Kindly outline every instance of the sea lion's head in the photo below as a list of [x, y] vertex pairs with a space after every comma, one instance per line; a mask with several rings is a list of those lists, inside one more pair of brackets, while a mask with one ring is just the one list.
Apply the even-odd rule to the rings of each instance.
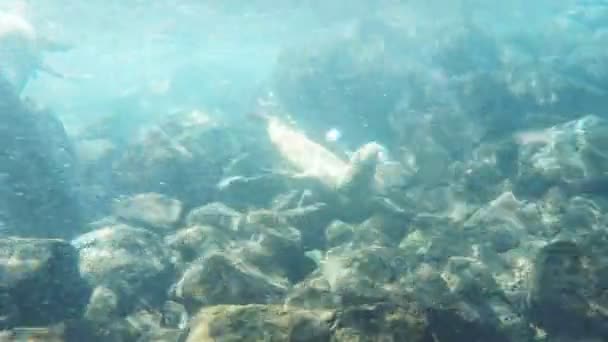
[[28, 81], [41, 64], [41, 56], [37, 34], [33, 26], [25, 19], [13, 13], [0, 13], [0, 76], [10, 83], [19, 92], [23, 89]]

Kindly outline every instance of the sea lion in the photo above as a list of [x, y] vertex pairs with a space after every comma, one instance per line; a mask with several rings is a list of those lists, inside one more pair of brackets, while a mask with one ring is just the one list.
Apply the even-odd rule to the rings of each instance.
[[259, 111], [255, 111], [252, 115], [265, 123], [265, 130], [270, 142], [279, 154], [296, 172], [292, 177], [314, 179], [323, 185], [327, 189], [349, 197], [361, 195], [365, 196], [375, 192], [379, 185], [380, 181], [376, 176], [376, 168], [385, 149], [376, 142], [366, 143], [353, 153], [350, 160], [343, 159], [324, 146], [312, 140], [303, 132], [283, 120], [278, 116]]
[[63, 78], [66, 76], [44, 63], [42, 55], [46, 52], [57, 52], [70, 50], [70, 46], [40, 35], [35, 28], [24, 16], [17, 12], [0, 12], [0, 77], [10, 83], [17, 93], [21, 93], [31, 78], [35, 76], [36, 72], [43, 71], [58, 78]]

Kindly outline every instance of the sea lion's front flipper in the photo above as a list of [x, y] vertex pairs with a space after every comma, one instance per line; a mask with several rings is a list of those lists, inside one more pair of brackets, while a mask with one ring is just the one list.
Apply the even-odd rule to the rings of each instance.
[[70, 43], [46, 37], [38, 38], [39, 49], [49, 52], [66, 52], [72, 50], [74, 47], [74, 45]]
[[39, 66], [39, 70], [47, 73], [48, 74], [58, 78], [65, 79], [66, 77], [66, 75], [56, 70], [52, 67], [44, 63]]
[[45, 64], [41, 64], [38, 69], [41, 71], [45, 72], [48, 74], [58, 78], [66, 80], [75, 81], [85, 80], [93, 78], [93, 75], [87, 74], [68, 74], [58, 71], [49, 65]]

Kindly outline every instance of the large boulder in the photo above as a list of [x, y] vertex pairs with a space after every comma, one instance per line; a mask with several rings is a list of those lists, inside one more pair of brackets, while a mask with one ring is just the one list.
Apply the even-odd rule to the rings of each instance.
[[519, 168], [514, 186], [514, 190], [527, 196], [537, 196], [544, 193], [552, 186], [560, 186], [569, 195], [583, 194], [602, 195], [606, 193], [608, 181], [605, 173], [608, 168], [608, 157], [602, 152], [608, 145], [606, 134], [607, 123], [605, 119], [595, 115], [587, 115], [575, 120], [570, 121], [544, 129], [518, 133], [515, 137], [520, 146], [519, 151]]
[[83, 209], [80, 205], [77, 187], [77, 165], [73, 149], [62, 124], [49, 110], [37, 108], [32, 104], [22, 102], [10, 87], [0, 85], [0, 226], [2, 231], [13, 235], [61, 238], [71, 238], [82, 228]]
[[110, 297], [115, 296], [117, 302], [118, 312], [128, 312], [143, 305], [151, 305], [162, 302], [171, 282], [174, 271], [170, 252], [163, 243], [161, 236], [142, 228], [133, 227], [123, 224], [110, 224], [80, 236], [72, 241], [72, 245], [78, 250], [80, 258], [79, 270], [84, 279], [93, 287], [103, 286], [107, 288]]
[[160, 233], [160, 234], [173, 232], [179, 223], [182, 217], [182, 202], [157, 193], [144, 193], [128, 197], [116, 199], [113, 204], [114, 215], [118, 218], [134, 225], [139, 225]]

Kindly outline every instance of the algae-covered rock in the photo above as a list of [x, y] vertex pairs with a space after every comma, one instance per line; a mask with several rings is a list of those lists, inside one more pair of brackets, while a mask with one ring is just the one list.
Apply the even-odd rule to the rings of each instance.
[[433, 229], [413, 229], [400, 241], [399, 248], [403, 257], [411, 263], [416, 264], [423, 262], [435, 265], [443, 265], [451, 256], [463, 256], [470, 255], [473, 249], [471, 239], [471, 235], [451, 225], [435, 227]]
[[377, 214], [358, 224], [349, 224], [339, 220], [335, 220], [328, 225], [325, 231], [325, 236], [328, 248], [344, 245], [348, 245], [357, 248], [373, 245], [384, 246], [396, 246], [406, 230], [407, 225], [403, 218], [392, 217], [386, 214]]
[[429, 328], [429, 323], [424, 310], [414, 304], [406, 305], [401, 305], [393, 303], [379, 303], [370, 305], [352, 306], [341, 309], [336, 312], [336, 316], [332, 331], [333, 332], [332, 341], [376, 341], [380, 340], [395, 341], [405, 341], [428, 342], [433, 341], [432, 333]]
[[97, 321], [93, 320], [86, 322], [88, 329], [88, 335], [74, 340], [109, 341], [167, 341], [176, 342], [183, 338], [184, 332], [182, 329], [164, 327], [161, 323], [162, 319], [162, 315], [158, 310], [152, 309], [141, 309], [133, 312], [123, 317], [117, 317], [107, 320]]
[[320, 272], [316, 272], [306, 279], [293, 286], [290, 290], [285, 299], [285, 305], [308, 309], [334, 309], [339, 307], [341, 300], [340, 296], [333, 292], [329, 283]]
[[[430, 264], [421, 264], [413, 273], [402, 279], [401, 286], [410, 291], [409, 297], [416, 299], [417, 305], [423, 309], [429, 324], [429, 328], [435, 339], [442, 341], [511, 341], [528, 340], [530, 332], [525, 320], [496, 289], [495, 283], [487, 269], [477, 262], [463, 258], [455, 258], [445, 270], [438, 269]], [[483, 279], [477, 280], [476, 276], [480, 275]], [[476, 266], [468, 267], [475, 263]], [[484, 288], [488, 284], [488, 289]]]
[[489, 298], [496, 295], [500, 296], [500, 290], [489, 268], [481, 262], [472, 258], [462, 257], [451, 257], [448, 262], [446, 269], [442, 275], [451, 291], [466, 299], [475, 299], [476, 296], [482, 295], [483, 298]]
[[228, 231], [233, 230], [237, 230], [242, 217], [241, 213], [231, 208], [220, 202], [213, 202], [194, 209], [187, 214], [185, 221], [188, 226], [199, 225], [209, 225], [218, 227]]
[[507, 229], [515, 231], [524, 229], [531, 222], [527, 222], [522, 212], [525, 203], [519, 200], [510, 192], [505, 192], [490, 202], [484, 207], [475, 212], [464, 224], [464, 226], [470, 229], [479, 229], [487, 227], [489, 225], [503, 224]]
[[217, 184], [224, 176], [224, 168], [230, 165], [231, 161], [243, 153], [243, 146], [246, 146], [246, 142], [236, 137], [236, 132], [231, 129], [228, 124], [217, 117], [201, 110], [193, 110], [176, 113], [165, 117], [157, 122], [146, 125], [132, 138], [112, 164], [114, 184], [121, 194], [145, 193], [152, 192], [161, 193], [180, 200], [188, 207], [211, 201]]
[[569, 194], [583, 193], [592, 194], [605, 194], [605, 172], [608, 168], [608, 159], [602, 151], [608, 146], [605, 131], [607, 125], [604, 119], [594, 115], [587, 115], [578, 119], [544, 129], [530, 132], [526, 131], [518, 134], [516, 138], [520, 145], [520, 171], [517, 182], [515, 184], [517, 191], [527, 194], [536, 189], [535, 193], [542, 193], [552, 186], [556, 185], [565, 188]]
[[164, 294], [169, 286], [174, 271], [171, 263], [169, 251], [163, 244], [160, 236], [146, 229], [133, 227], [121, 224], [104, 227], [85, 234], [72, 241], [72, 245], [76, 247], [80, 256], [80, 272], [87, 281], [94, 286], [102, 285], [116, 292], [119, 297], [120, 308], [129, 308], [138, 303], [144, 298], [152, 303], [163, 300]]
[[292, 227], [285, 225], [276, 225], [272, 227], [248, 224], [241, 229], [244, 236], [251, 234], [251, 239], [236, 243], [231, 248], [232, 253], [254, 265], [267, 274], [276, 276], [287, 279], [291, 282], [296, 282], [301, 280], [315, 268], [315, 263], [305, 255], [302, 245], [302, 240], [300, 231]]
[[[496, 277], [496, 273], [505, 272], [509, 269], [502, 257], [481, 242], [476, 234], [464, 234], [455, 227], [456, 231], [445, 231], [438, 235], [430, 235], [418, 230], [412, 232], [401, 242], [402, 257], [408, 268], [415, 271], [401, 274], [399, 283], [403, 291], [411, 291], [419, 304], [428, 310], [431, 327], [435, 334], [442, 340], [450, 341], [469, 340], [484, 340], [488, 339], [500, 341], [523, 340], [532, 335], [521, 312], [519, 303], [508, 296]], [[516, 298], [521, 298], [523, 289]]]
[[176, 226], [181, 218], [183, 207], [181, 201], [156, 193], [144, 193], [124, 198], [115, 199], [113, 207], [114, 215], [130, 224], [144, 226], [162, 233], [169, 231]]
[[[230, 246], [232, 235], [224, 229], [208, 225], [195, 225], [180, 229], [175, 233], [165, 237], [165, 242], [169, 247], [177, 252], [181, 263], [188, 263], [198, 258], [217, 250], [222, 250]], [[179, 264], [183, 267], [187, 267], [186, 266]]]
[[330, 327], [334, 317], [332, 311], [309, 310], [272, 305], [219, 305], [202, 309], [190, 323], [190, 331], [185, 341], [189, 342], [224, 341], [258, 341], [262, 340], [279, 341], [302, 341], [329, 342], [331, 336]]
[[202, 309], [191, 322], [189, 335], [186, 341], [255, 341], [259, 340], [296, 341], [372, 341], [385, 339], [390, 340], [428, 342], [432, 341], [428, 324], [423, 311], [413, 305], [401, 305], [385, 303], [378, 303], [372, 305], [352, 306], [339, 310], [311, 310], [288, 306], [260, 305], [232, 306], [222, 305]]
[[189, 313], [196, 311], [203, 306], [222, 304], [262, 304], [279, 302], [287, 291], [289, 284], [285, 279], [266, 274], [238, 256], [225, 252], [214, 252], [202, 259], [192, 263], [175, 285], [173, 291], [174, 297], [185, 306]]
[[447, 303], [447, 309], [439, 306], [431, 306], [437, 310], [435, 318], [451, 316], [471, 325], [470, 338], [485, 336], [494, 340], [526, 340], [532, 336], [526, 321], [519, 310], [518, 306], [513, 304], [506, 295], [494, 276], [495, 267], [491, 268], [479, 260], [465, 257], [451, 257], [442, 275], [453, 299]]
[[142, 342], [180, 342], [185, 338], [186, 334], [183, 330], [179, 329], [159, 328], [160, 329], [155, 329], [151, 331], [145, 332], [142, 335], [137, 341]]
[[491, 246], [497, 252], [502, 253], [517, 247], [520, 242], [528, 235], [541, 236], [545, 234], [548, 229], [547, 224], [551, 218], [550, 213], [543, 212], [541, 207], [536, 203], [520, 200], [514, 196], [512, 192], [504, 192], [496, 198], [485, 205], [473, 213], [463, 224], [463, 228], [467, 230], [473, 240], [482, 243], [487, 246]]
[[329, 204], [317, 201], [316, 198], [307, 198], [308, 194], [305, 190], [302, 196], [302, 202], [282, 209], [274, 209], [269, 212], [257, 211], [249, 213], [248, 218], [251, 222], [257, 221], [270, 227], [279, 225], [293, 227], [299, 230], [302, 242], [302, 248], [307, 249], [314, 249], [325, 245], [325, 237], [323, 233], [325, 228], [334, 217], [335, 212]]
[[[341, 246], [330, 249], [319, 261], [318, 270], [310, 276], [305, 283], [300, 284], [291, 294], [289, 301], [311, 305], [319, 302], [315, 297], [332, 298], [323, 306], [344, 305], [354, 305], [380, 302], [386, 300], [399, 293], [397, 282], [401, 273], [407, 269], [407, 262], [402, 258], [399, 249], [379, 246], [371, 246], [352, 249], [348, 246]], [[331, 296], [326, 295], [329, 289]]]

